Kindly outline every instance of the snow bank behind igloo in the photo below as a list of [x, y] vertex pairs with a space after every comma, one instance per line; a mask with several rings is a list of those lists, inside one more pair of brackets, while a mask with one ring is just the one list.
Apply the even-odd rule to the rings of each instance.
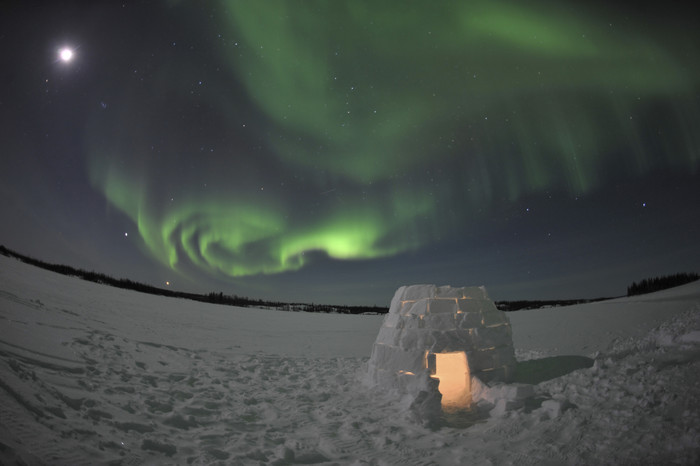
[[497, 309], [488, 296], [484, 287], [471, 287], [453, 288], [449, 286], [413, 285], [400, 287], [396, 292], [377, 336], [368, 365], [368, 382], [385, 390], [391, 390], [407, 395], [422, 406], [421, 411], [434, 409], [438, 402], [446, 412], [468, 407], [471, 401], [471, 377], [478, 377], [482, 382], [510, 381], [516, 364], [509, 320], [503, 312]]

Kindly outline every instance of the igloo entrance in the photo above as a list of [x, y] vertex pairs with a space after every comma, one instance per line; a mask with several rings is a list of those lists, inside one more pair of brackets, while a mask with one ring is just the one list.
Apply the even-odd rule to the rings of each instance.
[[434, 353], [426, 352], [426, 365], [429, 370], [431, 378], [439, 380], [438, 390], [442, 396], [441, 401], [442, 410], [448, 412], [468, 408], [471, 403], [470, 373], [466, 353], [461, 351], [457, 352], [439, 353]]

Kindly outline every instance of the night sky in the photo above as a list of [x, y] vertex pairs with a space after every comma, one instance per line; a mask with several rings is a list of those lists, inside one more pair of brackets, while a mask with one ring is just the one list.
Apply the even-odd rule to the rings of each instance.
[[494, 299], [557, 299], [623, 295], [631, 282], [658, 275], [700, 271], [700, 29], [693, 10], [677, 2], [529, 1], [393, 2], [363, 1], [227, 1], [3, 2], [0, 11], [0, 149], [0, 245], [34, 257], [184, 291], [217, 292], [267, 299], [337, 304], [388, 304], [397, 286], [418, 283], [485, 285]]

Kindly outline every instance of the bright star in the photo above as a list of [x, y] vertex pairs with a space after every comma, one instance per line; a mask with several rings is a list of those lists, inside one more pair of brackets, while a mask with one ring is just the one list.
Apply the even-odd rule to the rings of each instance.
[[71, 61], [74, 55], [74, 54], [73, 50], [67, 47], [60, 49], [59, 52], [59, 57], [61, 61], [66, 62], [66, 63]]

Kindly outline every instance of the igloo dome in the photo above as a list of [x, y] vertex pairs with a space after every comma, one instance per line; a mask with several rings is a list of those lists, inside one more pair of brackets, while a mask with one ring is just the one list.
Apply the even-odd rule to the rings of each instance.
[[471, 378], [476, 377], [486, 383], [496, 381], [508, 382], [511, 378], [516, 364], [509, 320], [503, 311], [498, 310], [488, 296], [484, 287], [471, 287], [453, 288], [449, 286], [421, 285], [399, 287], [392, 300], [390, 310], [384, 320], [374, 345], [368, 365], [368, 376], [370, 384], [409, 395], [441, 399], [442, 410], [449, 411], [468, 407], [471, 401]]

